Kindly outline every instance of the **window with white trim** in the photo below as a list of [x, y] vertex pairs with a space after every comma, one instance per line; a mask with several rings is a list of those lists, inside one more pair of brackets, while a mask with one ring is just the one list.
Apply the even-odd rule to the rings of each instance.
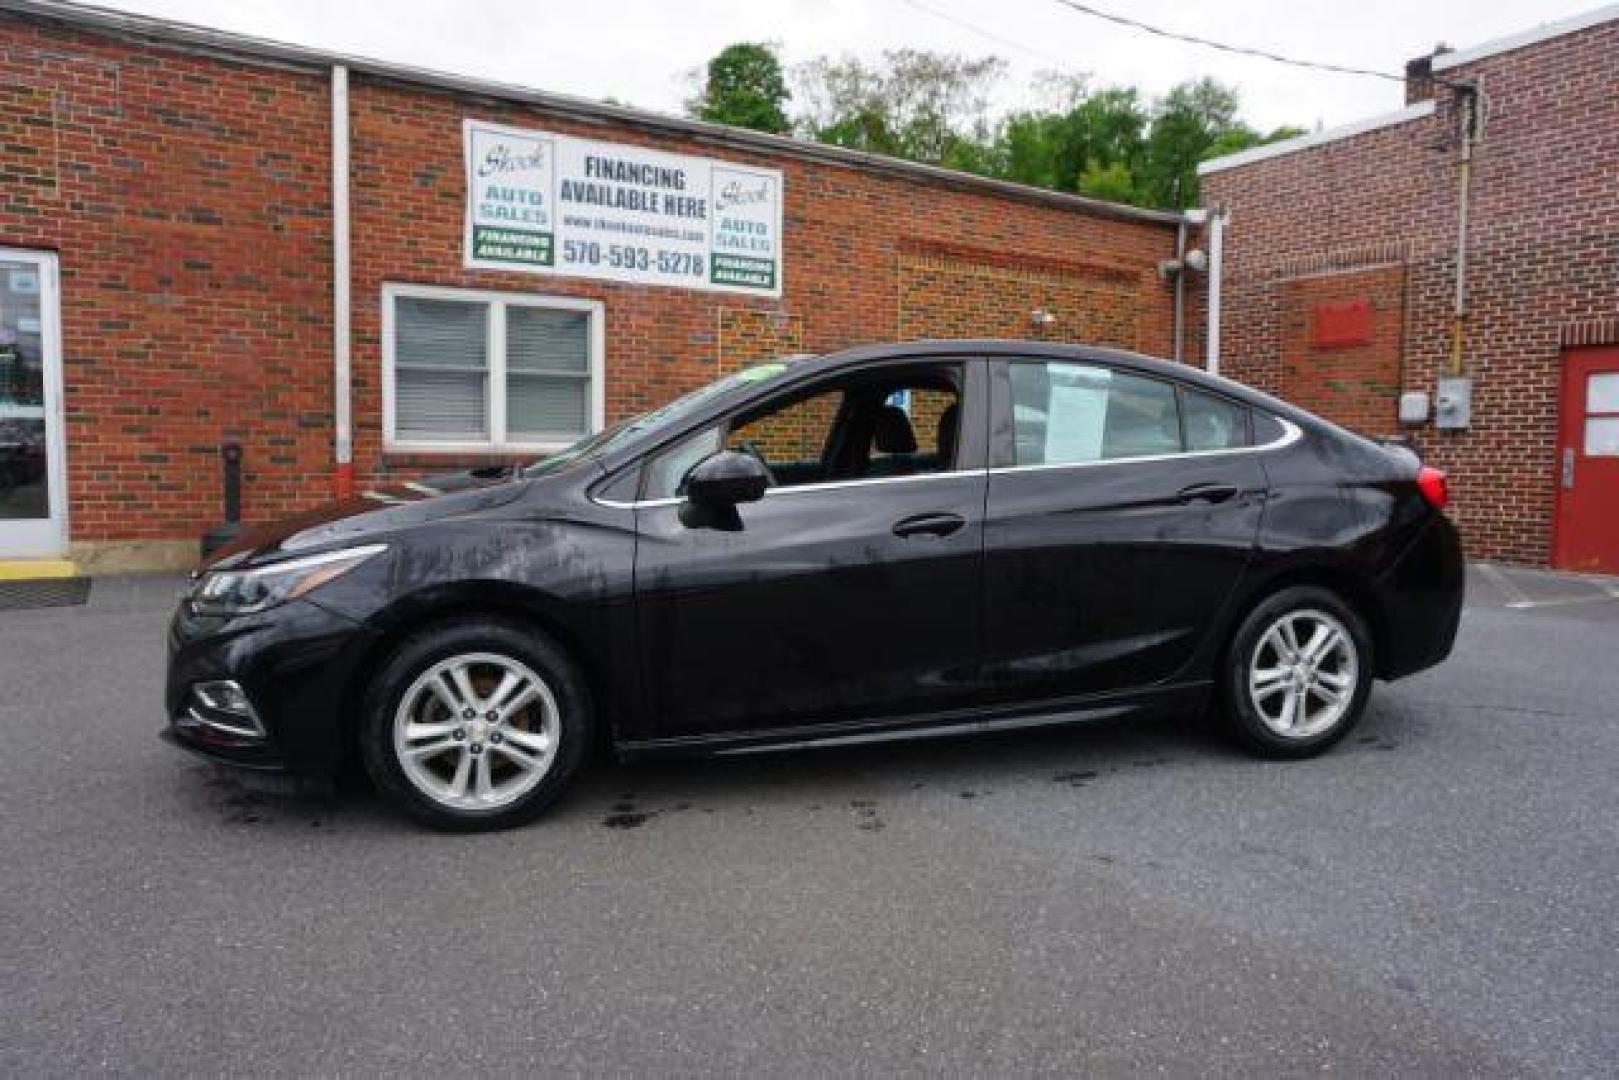
[[433, 287], [390, 285], [384, 288], [384, 393], [387, 448], [413, 451], [547, 450], [564, 446], [602, 427], [603, 308], [599, 302]]

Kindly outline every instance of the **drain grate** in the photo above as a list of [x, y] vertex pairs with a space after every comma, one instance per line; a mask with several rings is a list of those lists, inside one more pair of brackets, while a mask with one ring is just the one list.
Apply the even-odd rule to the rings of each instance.
[[87, 601], [91, 587], [91, 579], [86, 577], [0, 582], [0, 611], [82, 605]]

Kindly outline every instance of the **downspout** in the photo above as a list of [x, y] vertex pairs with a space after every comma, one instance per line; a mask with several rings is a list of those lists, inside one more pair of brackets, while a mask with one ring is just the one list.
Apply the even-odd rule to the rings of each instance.
[[351, 372], [350, 129], [348, 68], [342, 65], [334, 65], [331, 72], [332, 193], [333, 285], [334, 433], [334, 496], [341, 501], [352, 497], [354, 489], [353, 462]]
[[1175, 257], [1176, 268], [1173, 307], [1173, 359], [1177, 364], [1183, 361], [1185, 279], [1187, 275], [1185, 260], [1188, 219], [1183, 216], [1177, 225]]
[[1208, 328], [1206, 336], [1206, 370], [1212, 374], [1219, 374], [1220, 364], [1221, 297], [1223, 268], [1223, 234], [1225, 222], [1225, 211], [1216, 205], [1208, 210]]
[[1463, 371], [1465, 324], [1467, 315], [1466, 278], [1467, 269], [1471, 164], [1476, 129], [1477, 87], [1457, 86], [1460, 118], [1460, 155], [1458, 173], [1458, 197], [1456, 257], [1451, 348], [1448, 369], [1450, 376], [1460, 376]]

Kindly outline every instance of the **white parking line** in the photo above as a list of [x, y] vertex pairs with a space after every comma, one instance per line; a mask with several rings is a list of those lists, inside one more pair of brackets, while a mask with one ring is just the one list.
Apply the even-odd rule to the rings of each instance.
[[1476, 563], [1477, 570], [1496, 585], [1507, 598], [1506, 606], [1511, 607], [1533, 606], [1535, 602], [1500, 570], [1489, 563]]
[[1534, 599], [1504, 571], [1494, 565], [1480, 562], [1475, 565], [1479, 573], [1498, 587], [1504, 596], [1503, 606], [1509, 609], [1519, 610], [1561, 606], [1599, 601], [1605, 602], [1619, 600], [1619, 582], [1600, 580], [1581, 580], [1580, 584], [1589, 586], [1596, 591], [1584, 595], [1551, 597], [1542, 599]]
[[1611, 602], [1619, 599], [1619, 594], [1610, 595], [1605, 590], [1603, 594], [1569, 597], [1563, 597], [1539, 600], [1509, 601], [1503, 605], [1507, 608], [1515, 610], [1558, 606], [1594, 602]]

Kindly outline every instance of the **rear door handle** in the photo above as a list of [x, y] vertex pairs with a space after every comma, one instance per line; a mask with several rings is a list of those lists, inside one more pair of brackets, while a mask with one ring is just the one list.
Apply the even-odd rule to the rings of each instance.
[[920, 534], [943, 537], [953, 534], [965, 525], [965, 518], [952, 513], [926, 513], [902, 519], [893, 525], [892, 532], [898, 537], [904, 538]]
[[1176, 500], [1184, 504], [1199, 501], [1214, 503], [1221, 503], [1234, 497], [1240, 492], [1236, 485], [1213, 483], [1199, 483], [1182, 489], [1177, 493]]

